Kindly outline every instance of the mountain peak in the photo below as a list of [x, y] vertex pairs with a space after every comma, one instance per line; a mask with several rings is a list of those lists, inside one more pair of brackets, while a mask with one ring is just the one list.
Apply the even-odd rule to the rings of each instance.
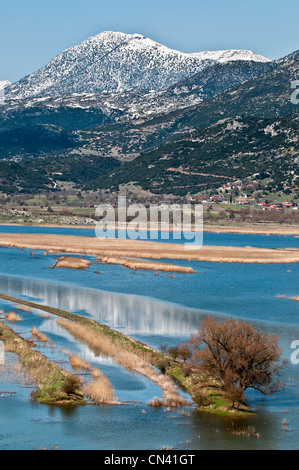
[[89, 38], [81, 44], [87, 44], [93, 42], [103, 42], [110, 41], [122, 43], [130, 43], [136, 46], [142, 45], [145, 49], [149, 47], [153, 47], [167, 51], [171, 53], [187, 56], [192, 56], [204, 60], [213, 60], [217, 62], [225, 62], [239, 60], [250, 60], [258, 62], [271, 62], [271, 60], [250, 50], [240, 49], [219, 50], [213, 51], [203, 51], [191, 53], [182, 52], [168, 47], [157, 42], [139, 33], [126, 33], [111, 31], [104, 31]]
[[138, 33], [130, 34], [111, 31], [104, 31], [87, 39], [80, 44], [64, 51], [48, 63], [45, 67], [23, 79], [8, 88], [5, 93], [8, 98], [17, 99], [31, 97], [55, 96], [76, 93], [106, 93], [136, 90], [161, 90], [189, 77], [218, 62], [223, 63], [231, 61], [248, 60], [259, 62], [265, 62], [269, 60], [250, 51], [238, 51], [238, 50], [186, 53], [171, 49]]

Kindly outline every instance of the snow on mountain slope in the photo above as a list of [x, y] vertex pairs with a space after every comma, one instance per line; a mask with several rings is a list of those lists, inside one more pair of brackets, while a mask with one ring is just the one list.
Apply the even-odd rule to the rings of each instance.
[[3, 104], [5, 100], [4, 93], [4, 89], [8, 86], [12, 84], [8, 81], [0, 81], [0, 104]]
[[12, 84], [10, 82], [6, 80], [7, 81], [0, 81], [0, 90], [2, 90], [6, 87]]
[[189, 54], [173, 50], [139, 34], [129, 34], [106, 31], [88, 39], [81, 44], [64, 51], [38, 71], [22, 79], [6, 89], [7, 98], [18, 99], [40, 96], [55, 96], [65, 94], [88, 92], [88, 93], [117, 92], [146, 89], [158, 90], [170, 86], [179, 81], [183, 80], [217, 62], [226, 62], [238, 60], [251, 60], [257, 62], [268, 62], [266, 58], [257, 55], [250, 51], [238, 50], [193, 53]]
[[208, 51], [196, 53], [194, 55], [202, 60], [213, 60], [220, 63], [226, 63], [226, 62], [242, 60], [247, 61], [261, 62], [263, 63], [268, 62], [272, 62], [270, 60], [249, 50], [223, 50], [221, 51]]

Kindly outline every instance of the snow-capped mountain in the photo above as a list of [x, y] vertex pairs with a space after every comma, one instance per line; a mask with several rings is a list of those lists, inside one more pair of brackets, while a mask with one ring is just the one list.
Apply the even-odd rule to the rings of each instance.
[[232, 87], [268, 71], [274, 67], [275, 62], [260, 62], [239, 60], [223, 63], [217, 63], [186, 79], [162, 90], [138, 90], [115, 93], [79, 93], [55, 96], [32, 97], [21, 100], [14, 100], [8, 101], [0, 108], [0, 116], [1, 128], [20, 127], [25, 123], [29, 125], [44, 124], [54, 124], [70, 130], [82, 129], [117, 122], [122, 122], [139, 119], [144, 119], [202, 103]]
[[7, 81], [0, 81], [0, 90], [2, 90], [8, 86], [12, 84], [10, 82], [6, 80]]
[[241, 60], [245, 61], [266, 62], [271, 62], [270, 60], [249, 50], [239, 50], [234, 50], [209, 51], [196, 53], [191, 55], [196, 55], [197, 58], [201, 58], [201, 60], [213, 60], [217, 62], [224, 63], [232, 61], [237, 61]]
[[8, 99], [17, 99], [77, 93], [106, 93], [145, 89], [152, 90], [163, 89], [189, 77], [218, 62], [223, 63], [231, 61], [248, 60], [258, 62], [268, 62], [269, 60], [250, 51], [242, 50], [235, 50], [193, 53], [184, 53], [170, 49], [139, 34], [128, 34], [107, 31], [88, 39], [81, 44], [64, 51], [38, 71], [20, 80], [6, 89], [5, 93]]
[[5, 100], [4, 91], [4, 89], [8, 86], [12, 84], [8, 81], [0, 81], [0, 104], [3, 104]]

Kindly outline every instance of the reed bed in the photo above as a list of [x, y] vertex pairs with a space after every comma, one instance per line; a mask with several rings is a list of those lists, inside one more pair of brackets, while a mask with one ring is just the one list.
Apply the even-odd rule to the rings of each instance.
[[[31, 395], [34, 399], [42, 403], [54, 403], [52, 404], [65, 403], [84, 404], [84, 398], [80, 388], [80, 385], [76, 377], [60, 368], [58, 365], [52, 363], [44, 356], [34, 349], [32, 343], [22, 338], [11, 329], [4, 324], [0, 323], [1, 338], [3, 341], [6, 351], [17, 354], [20, 362], [21, 366], [25, 368], [32, 381], [35, 381], [38, 387]], [[71, 381], [72, 387], [68, 387]]]
[[71, 365], [74, 369], [78, 369], [91, 370], [91, 368], [90, 364], [86, 361], [82, 359], [77, 355], [75, 354], [71, 354], [69, 357], [69, 361]]
[[48, 344], [46, 343], [50, 342], [49, 338], [44, 334], [39, 331], [35, 326], [33, 326], [31, 332], [33, 337], [34, 337], [39, 341], [45, 344]]
[[[96, 404], [114, 404], [118, 403], [115, 398], [114, 390], [108, 378], [98, 369], [94, 368], [91, 375], [94, 380], [90, 383], [86, 383], [83, 388], [83, 392], [86, 397]], [[81, 369], [89, 371], [92, 369], [90, 364], [75, 354], [70, 354], [69, 359], [71, 366], [75, 369]]]
[[69, 257], [65, 257], [63, 256], [62, 258], [61, 256], [55, 266], [57, 268], [61, 268], [80, 269], [87, 269], [90, 265], [91, 263], [87, 260], [80, 258]]
[[0, 383], [6, 383], [17, 384], [23, 387], [35, 387], [37, 384], [36, 380], [31, 376], [21, 364], [15, 361], [13, 362], [9, 361], [4, 364], [0, 365]]
[[15, 305], [15, 308], [19, 310], [21, 310], [28, 313], [32, 312], [32, 309], [30, 307], [23, 305], [19, 304], [21, 305]]
[[111, 257], [122, 257], [147, 259], [178, 259], [219, 262], [240, 263], [288, 263], [299, 262], [299, 249], [267, 249], [248, 247], [206, 246], [198, 247], [194, 246], [195, 249], [186, 250], [184, 244], [169, 244], [150, 241], [109, 239], [102, 239], [79, 236], [73, 236], [44, 234], [41, 240], [39, 234], [1, 234], [0, 241], [0, 246], [38, 250], [47, 250], [50, 254], [50, 249], [60, 253], [95, 255]]
[[255, 437], [259, 439], [262, 438], [262, 435], [256, 431], [256, 429], [252, 426], [248, 426], [247, 428], [238, 430], [232, 432], [233, 435], [249, 437]]
[[132, 258], [128, 258], [111, 256], [98, 256], [97, 259], [98, 260], [105, 264], [114, 264], [123, 266], [133, 270], [137, 270], [141, 269], [146, 270], [162, 271], [169, 272], [194, 273], [197, 273], [194, 269], [190, 267], [174, 265], [160, 262], [143, 260], [140, 260]]

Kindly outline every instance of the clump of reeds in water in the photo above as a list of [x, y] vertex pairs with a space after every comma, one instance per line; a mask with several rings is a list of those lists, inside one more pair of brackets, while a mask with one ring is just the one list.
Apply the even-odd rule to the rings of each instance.
[[90, 261], [86, 260], [86, 259], [70, 257], [62, 256], [64, 257], [59, 258], [59, 259], [55, 266], [57, 268], [62, 268], [81, 269], [87, 269], [90, 265]]
[[36, 312], [35, 314], [43, 318], [48, 319], [50, 318], [50, 315], [46, 313]]
[[253, 426], [248, 426], [247, 428], [239, 430], [234, 431], [232, 434], [240, 436], [253, 437], [261, 438], [262, 437], [260, 433], [259, 434]]
[[24, 368], [20, 363], [16, 362], [11, 362], [9, 361], [4, 364], [0, 365], [0, 383], [11, 383], [20, 385], [22, 387], [28, 387], [28, 386], [32, 387], [36, 386], [36, 382]]
[[35, 326], [33, 326], [31, 332], [33, 337], [34, 337], [39, 341], [43, 342], [45, 344], [49, 342], [49, 338], [44, 334], [39, 331]]
[[104, 376], [98, 369], [94, 369], [92, 375], [94, 378], [93, 382], [87, 384], [84, 388], [84, 394], [93, 402], [98, 404], [109, 403], [117, 403], [114, 391], [112, 386], [107, 377]]
[[10, 322], [15, 322], [22, 321], [22, 317], [15, 313], [16, 312], [11, 311], [6, 314], [5, 319]]
[[85, 361], [75, 354], [71, 354], [69, 357], [69, 359], [71, 366], [75, 369], [81, 369], [90, 370], [91, 368], [90, 364], [86, 361]]
[[181, 408], [186, 406], [187, 404], [186, 400], [177, 393], [173, 393], [165, 391], [162, 393], [163, 399], [156, 397], [148, 402], [148, 406], [154, 407], [155, 408], [166, 407], [168, 410], [172, 408]]
[[23, 305], [19, 304], [21, 305], [16, 305], [15, 308], [19, 310], [21, 310], [25, 312], [29, 313], [33, 310], [31, 308], [25, 305]]
[[153, 399], [148, 402], [148, 406], [150, 406], [156, 408], [160, 408], [164, 406], [164, 404], [163, 400], [157, 397], [154, 397]]

